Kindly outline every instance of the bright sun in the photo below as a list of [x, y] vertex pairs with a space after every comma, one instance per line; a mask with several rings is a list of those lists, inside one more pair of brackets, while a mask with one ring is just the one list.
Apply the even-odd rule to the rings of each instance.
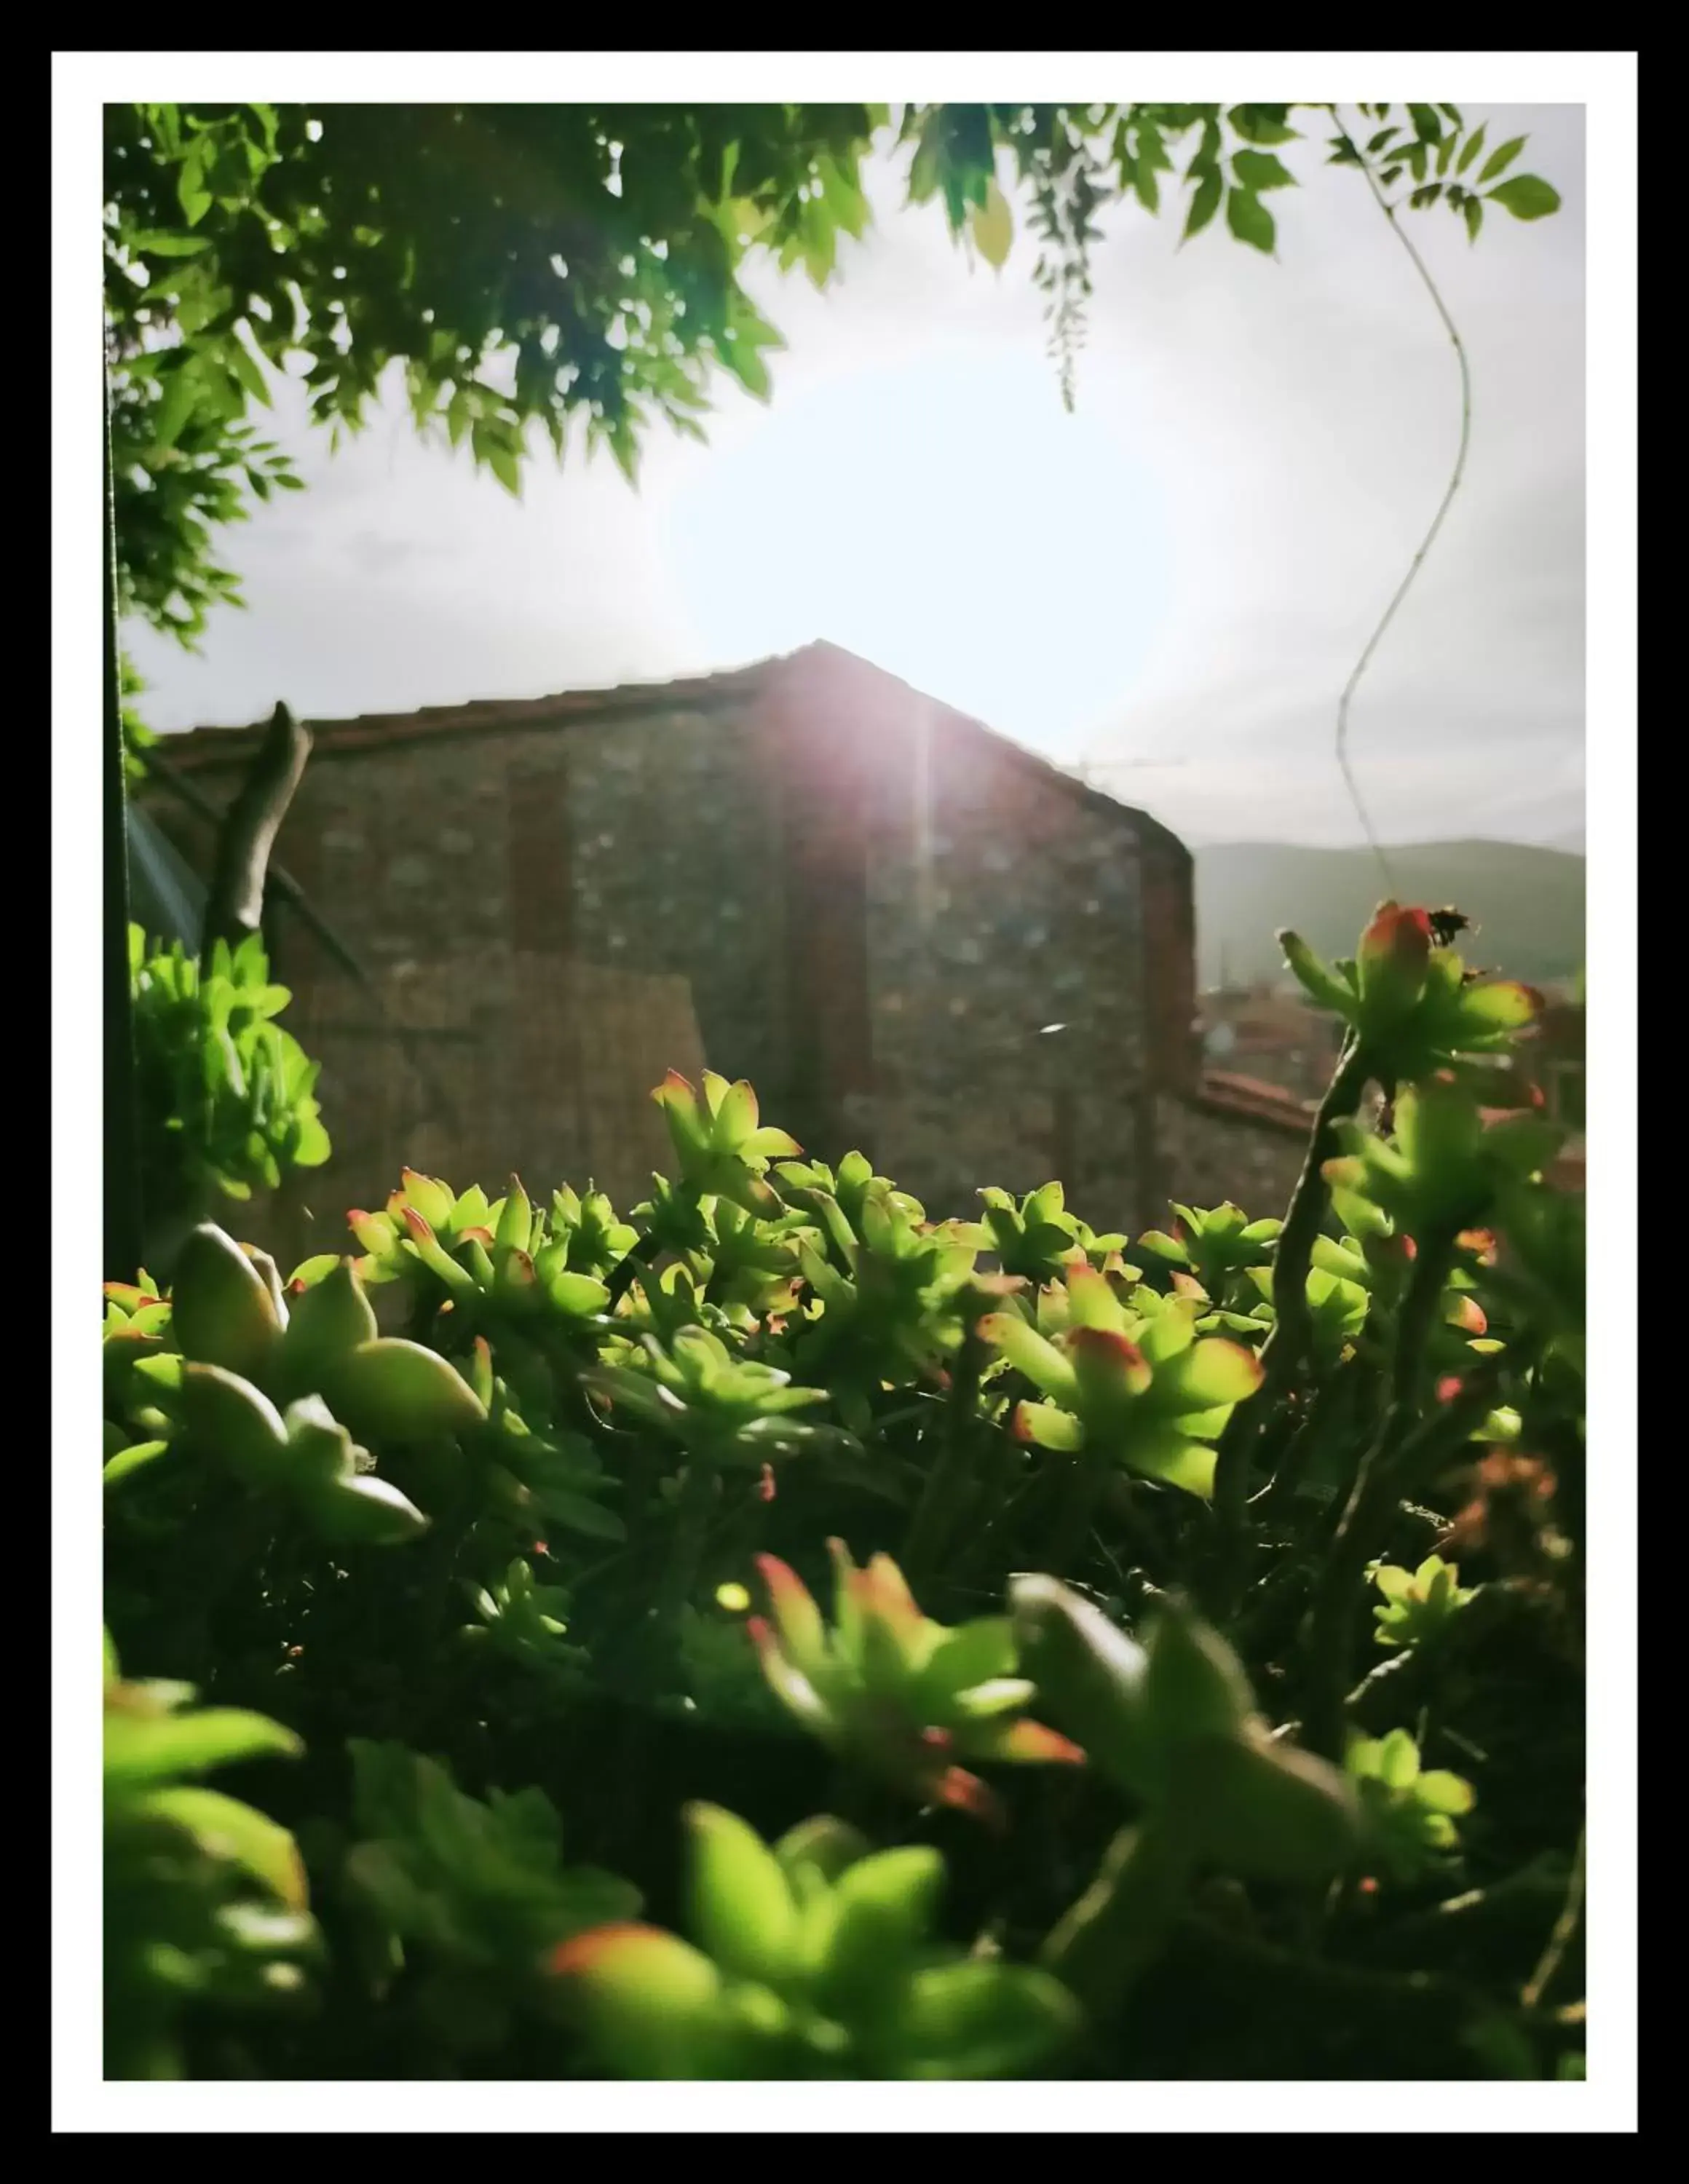
[[665, 549], [704, 652], [718, 660], [751, 660], [825, 637], [1020, 739], [1071, 753], [1088, 731], [1123, 710], [1170, 594], [1169, 532], [1152, 465], [1134, 453], [1113, 401], [1062, 412], [1052, 367], [1039, 360], [955, 348], [895, 368], [862, 370], [782, 393], [779, 402], [698, 470], [668, 514]]

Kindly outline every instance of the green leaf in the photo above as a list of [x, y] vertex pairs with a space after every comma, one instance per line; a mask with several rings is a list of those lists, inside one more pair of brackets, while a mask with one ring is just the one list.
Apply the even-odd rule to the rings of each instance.
[[1227, 118], [1236, 134], [1248, 143], [1269, 146], [1283, 143], [1296, 138], [1300, 133], [1289, 126], [1284, 118], [1288, 108], [1241, 104], [1229, 109]]
[[337, 1361], [377, 1335], [377, 1322], [360, 1281], [348, 1262], [337, 1260], [322, 1279], [296, 1295], [280, 1348], [279, 1362], [287, 1393], [313, 1392]]
[[1476, 1034], [1521, 1029], [1541, 1013], [1541, 998], [1530, 988], [1517, 982], [1503, 981], [1463, 988], [1457, 1004], [1463, 1032]]
[[1234, 187], [1227, 193], [1226, 214], [1229, 228], [1235, 238], [1269, 254], [1274, 250], [1276, 230], [1273, 216], [1253, 192], [1248, 189]]
[[1133, 1798], [1153, 1794], [1160, 1758], [1149, 1736], [1144, 1693], [1150, 1664], [1145, 1651], [1092, 1604], [1051, 1577], [1023, 1574], [1011, 1580], [1010, 1596], [1020, 1663], [1038, 1685], [1043, 1706], [1052, 1709], [1056, 1724], [1084, 1746], [1090, 1764]]
[[1469, 197], [1461, 209], [1469, 231], [1469, 241], [1475, 242], [1481, 227], [1483, 214], [1482, 202], [1475, 197]]
[[521, 499], [520, 463], [516, 452], [504, 442], [488, 438], [484, 449], [485, 460], [498, 482], [515, 498]]
[[1415, 1781], [1419, 1771], [1419, 1755], [1413, 1737], [1406, 1729], [1397, 1729], [1379, 1741], [1375, 1747], [1377, 1776], [1391, 1789], [1402, 1789]]
[[253, 1260], [220, 1228], [207, 1223], [192, 1230], [179, 1256], [173, 1306], [175, 1333], [183, 1355], [191, 1360], [220, 1367], [248, 1379], [260, 1372], [282, 1334], [282, 1321], [270, 1290]]
[[390, 1481], [365, 1474], [337, 1479], [312, 1496], [309, 1506], [316, 1527], [329, 1537], [348, 1544], [395, 1545], [414, 1539], [428, 1528], [428, 1519]]
[[819, 1815], [794, 1827], [773, 1846], [774, 1854], [789, 1879], [805, 1900], [812, 1892], [808, 1879], [809, 1875], [829, 1885], [850, 1867], [872, 1854], [872, 1844], [859, 1830], [832, 1815]]
[[987, 1315], [979, 1322], [978, 1331], [981, 1338], [1002, 1351], [1014, 1366], [1045, 1393], [1071, 1401], [1079, 1390], [1077, 1376], [1072, 1362], [1014, 1312]]
[[728, 2031], [722, 2021], [722, 1975], [706, 1955], [672, 1935], [634, 1923], [599, 1927], [563, 1943], [550, 1958], [550, 1967], [605, 2064], [630, 2078], [670, 2080], [716, 2075]]
[[1549, 183], [1536, 176], [1526, 175], [1512, 177], [1486, 192], [1490, 200], [1499, 203], [1515, 217], [1522, 220], [1532, 220], [1552, 214], [1560, 208], [1562, 200], [1558, 192]]
[[1242, 150], [1235, 154], [1232, 164], [1238, 182], [1246, 189], [1256, 192], [1294, 185], [1295, 177], [1274, 153], [1257, 150]]
[[159, 450], [173, 448], [201, 398], [202, 387], [197, 374], [196, 359], [191, 353], [186, 353], [164, 383], [164, 392], [153, 415], [152, 439]]
[[1253, 1877], [1308, 1882], [1329, 1878], [1344, 1866], [1352, 1851], [1357, 1824], [1356, 1800], [1344, 1778], [1325, 1763], [1289, 1747], [1249, 1737], [1196, 1739], [1179, 1751], [1174, 1761], [1173, 1796], [1185, 1828], [1201, 1845], [1203, 1854], [1224, 1868]]
[[1007, 1617], [980, 1618], [947, 1631], [934, 1647], [920, 1672], [917, 1685], [924, 1700], [939, 1704], [962, 1691], [995, 1680], [1012, 1676], [1017, 1666], [1017, 1651], [1012, 1624]]
[[1442, 121], [1435, 106], [1429, 104], [1417, 104], [1410, 103], [1408, 109], [1419, 140], [1423, 143], [1435, 144], [1441, 142], [1443, 133]]
[[103, 1485], [108, 1489], [117, 1485], [155, 1462], [171, 1446], [167, 1440], [155, 1440], [131, 1445], [118, 1451], [104, 1463], [102, 1474]]
[[219, 1366], [190, 1363], [180, 1368], [181, 1413], [197, 1446], [248, 1485], [264, 1488], [278, 1478], [286, 1459], [286, 1431], [282, 1418], [267, 1397], [246, 1380]]
[[1253, 1351], [1220, 1338], [1200, 1341], [1157, 1373], [1157, 1387], [1167, 1384], [1177, 1394], [1182, 1409], [1207, 1409], [1234, 1405], [1252, 1395], [1262, 1384], [1263, 1368]]
[[1078, 2005], [1062, 1982], [1038, 1967], [965, 1959], [920, 1971], [905, 1992], [892, 2028], [900, 2076], [916, 2079], [978, 2080], [1026, 2077], [1079, 2032], [1082, 2022]]
[[1148, 1436], [1133, 1438], [1126, 1454], [1129, 1468], [1141, 1475], [1168, 1483], [1203, 1500], [1212, 1499], [1217, 1457], [1214, 1447], [1185, 1437], [1186, 1432], [1205, 1424], [1201, 1418], [1193, 1418]]
[[235, 376], [249, 394], [263, 406], [272, 407], [271, 398], [263, 370], [236, 333], [226, 342], [223, 352]]
[[1456, 174], [1463, 175], [1476, 159], [1480, 156], [1486, 136], [1486, 125], [1481, 125], [1468, 140], [1459, 153], [1456, 164]]
[[995, 178], [989, 182], [984, 203], [973, 209], [970, 216], [970, 226], [974, 243], [987, 264], [998, 270], [1006, 263], [1013, 242], [1013, 220], [1009, 205]]
[[196, 151], [183, 163], [178, 180], [178, 198], [190, 226], [196, 226], [211, 207], [211, 194], [203, 187], [203, 154]]
[[125, 237], [124, 248], [143, 257], [185, 258], [200, 254], [211, 247], [209, 238], [168, 231], [144, 231]]
[[104, 1725], [104, 1780], [109, 1789], [163, 1782], [174, 1776], [205, 1773], [229, 1764], [266, 1756], [294, 1756], [303, 1749], [300, 1740], [290, 1730], [261, 1715], [246, 1710], [214, 1708], [177, 1715], [140, 1713], [108, 1704]]
[[1416, 1801], [1434, 1811], [1447, 1815], [1462, 1815], [1472, 1810], [1476, 1799], [1471, 1784], [1448, 1770], [1433, 1769], [1419, 1774], [1414, 1785]]
[[[760, 1125], [760, 1111], [754, 1089], [744, 1079], [727, 1084], [717, 1079], [715, 1084], [721, 1086], [713, 1112], [711, 1141], [715, 1150], [728, 1154], [737, 1153]], [[706, 1091], [714, 1092], [715, 1087], [706, 1072]]]
[[304, 1868], [294, 1839], [287, 1830], [252, 1807], [218, 1791], [192, 1786], [173, 1786], [150, 1792], [139, 1802], [139, 1811], [184, 1830], [206, 1856], [238, 1866], [276, 1897], [297, 1911], [306, 1908], [308, 1892]]
[[586, 1496], [566, 1490], [540, 1485], [536, 1490], [535, 1497], [548, 1519], [583, 1536], [617, 1542], [625, 1539], [627, 1532], [623, 1520], [615, 1511]]
[[850, 1866], [835, 1882], [836, 1918], [820, 1990], [826, 2004], [854, 2009], [894, 1982], [928, 1934], [945, 1880], [944, 1861], [937, 1850], [924, 1845], [912, 1845], [877, 1852]]
[[694, 1802], [684, 1814], [688, 1836], [688, 1927], [717, 1964], [737, 1976], [779, 1984], [790, 1970], [797, 1924], [796, 1908], [786, 1875], [774, 1854], [744, 1820], [717, 1806]]
[[1480, 187], [1495, 179], [1521, 152], [1528, 140], [1526, 136], [1522, 136], [1504, 142], [1486, 162], [1479, 175]]
[[1013, 1416], [1013, 1429], [1017, 1438], [1056, 1451], [1075, 1452], [1084, 1446], [1084, 1431], [1080, 1421], [1053, 1403], [1023, 1401], [1017, 1405]]
[[1234, 1651], [1220, 1634], [1190, 1612], [1163, 1606], [1146, 1639], [1146, 1705], [1153, 1735], [1167, 1747], [1200, 1736], [1232, 1736], [1253, 1711], [1253, 1696], [1246, 1672]]
[[382, 1338], [365, 1343], [335, 1362], [324, 1389], [334, 1410], [360, 1440], [425, 1441], [486, 1421], [486, 1411], [471, 1389], [447, 1360], [419, 1344], [399, 1338]]
[[508, 1192], [502, 1204], [494, 1240], [494, 1249], [501, 1253], [528, 1251], [532, 1236], [533, 1218], [531, 1201], [518, 1178], [512, 1175]]

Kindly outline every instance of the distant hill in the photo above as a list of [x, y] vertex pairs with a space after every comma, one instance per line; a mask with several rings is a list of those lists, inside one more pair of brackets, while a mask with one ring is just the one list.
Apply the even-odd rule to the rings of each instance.
[[[1282, 976], [1282, 960], [1273, 939], [1276, 928], [1292, 926], [1324, 955], [1346, 955], [1385, 889], [1375, 861], [1366, 848], [1329, 848], [1237, 842], [1195, 850], [1199, 983], [1208, 988], [1224, 977], [1235, 983]], [[1586, 868], [1584, 855], [1569, 850], [1475, 840], [1390, 847], [1387, 854], [1399, 899], [1434, 907], [1452, 903], [1480, 928], [1468, 946], [1469, 961], [1536, 982], [1568, 978], [1583, 967]]]

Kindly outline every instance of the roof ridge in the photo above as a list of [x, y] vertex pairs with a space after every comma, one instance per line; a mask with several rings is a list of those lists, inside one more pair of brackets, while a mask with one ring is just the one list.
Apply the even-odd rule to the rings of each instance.
[[[663, 680], [569, 690], [527, 699], [491, 699], [333, 718], [304, 717], [319, 752], [364, 749], [393, 741], [490, 728], [582, 722], [651, 705], [727, 703], [778, 672], [789, 671], [805, 661], [842, 663], [892, 684], [950, 721], [990, 738], [1023, 769], [1095, 808], [1128, 816], [1188, 858], [1190, 852], [1179, 838], [1161, 822], [1020, 741], [831, 640], [817, 638], [793, 649], [733, 667]], [[161, 753], [171, 766], [187, 769], [231, 765], [243, 758], [263, 733], [264, 722], [236, 727], [204, 725], [160, 735]]]
[[[304, 717], [314, 737], [332, 745], [362, 742], [418, 725], [433, 732], [457, 727], [526, 723], [628, 709], [672, 697], [697, 698], [733, 695], [796, 655], [784, 655], [696, 675], [569, 689], [525, 698], [485, 698], [346, 716]], [[171, 760], [191, 765], [231, 758], [263, 733], [263, 721], [237, 725], [203, 723], [185, 730], [160, 732], [160, 740]]]

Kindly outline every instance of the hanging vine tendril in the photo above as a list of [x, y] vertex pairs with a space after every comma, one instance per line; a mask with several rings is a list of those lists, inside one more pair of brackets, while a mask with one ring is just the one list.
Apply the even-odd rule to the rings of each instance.
[[1396, 206], [1386, 198], [1371, 161], [1346, 128], [1335, 103], [1329, 109], [1338, 131], [1364, 177], [1374, 198], [1413, 265], [1435, 307], [1455, 351], [1460, 376], [1461, 413], [1459, 439], [1453, 466], [1440, 503], [1405, 574], [1367, 641], [1339, 699], [1335, 752], [1347, 789], [1387, 887], [1393, 885], [1389, 861], [1377, 835], [1351, 764], [1348, 744], [1350, 710], [1353, 696], [1376, 650], [1416, 578], [1441, 530], [1463, 480], [1469, 447], [1472, 416], [1472, 384], [1469, 356], [1459, 332], [1423, 258], [1397, 219]]

